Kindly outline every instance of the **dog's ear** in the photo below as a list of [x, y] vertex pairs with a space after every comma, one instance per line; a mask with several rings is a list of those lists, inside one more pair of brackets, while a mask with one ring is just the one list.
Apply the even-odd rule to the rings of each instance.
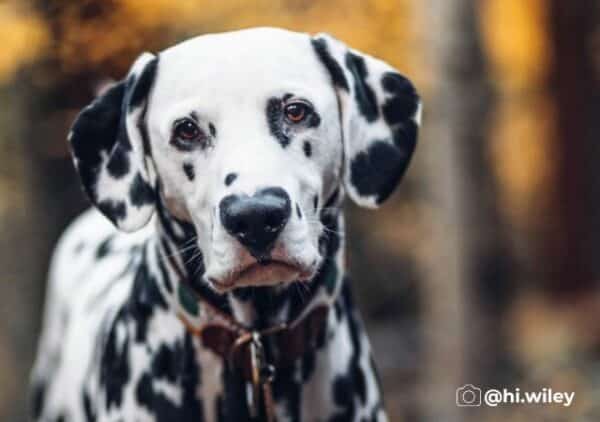
[[146, 224], [152, 215], [155, 205], [155, 177], [147, 170], [146, 157], [148, 146], [145, 118], [148, 97], [156, 75], [158, 58], [151, 53], [143, 53], [132, 66], [126, 78], [112, 86], [80, 112], [72, 126], [69, 138], [73, 159], [85, 191], [94, 205], [120, 229], [128, 232], [137, 230]]
[[339, 100], [344, 151], [344, 186], [350, 197], [359, 205], [371, 208], [375, 208], [391, 194], [407, 168], [416, 144], [421, 108], [419, 97], [412, 83], [385, 62], [348, 48], [345, 44], [326, 34], [317, 34], [311, 41], [316, 54], [329, 73]]

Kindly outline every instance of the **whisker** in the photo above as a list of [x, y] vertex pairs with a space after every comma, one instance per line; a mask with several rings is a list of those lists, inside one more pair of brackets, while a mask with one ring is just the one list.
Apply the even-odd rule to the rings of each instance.
[[180, 248], [176, 248], [175, 250], [170, 253], [166, 253], [166, 251], [164, 251], [164, 255], [167, 257], [175, 257], [183, 255], [186, 252], [192, 249], [197, 247], [196, 243], [192, 243], [198, 238], [196, 236], [185, 243], [191, 243], [188, 245]]
[[184, 266], [186, 266], [193, 262], [196, 259], [202, 256], [202, 254], [199, 250], [199, 252], [194, 254], [188, 259], [184, 262]]

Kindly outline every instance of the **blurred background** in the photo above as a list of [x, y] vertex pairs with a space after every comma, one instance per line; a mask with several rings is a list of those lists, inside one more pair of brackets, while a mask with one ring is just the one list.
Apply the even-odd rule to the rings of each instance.
[[[159, 50], [179, 40], [199, 34], [260, 25], [279, 26], [307, 32], [327, 31], [357, 48], [389, 61], [415, 82], [425, 101], [424, 125], [415, 158], [397, 194], [376, 213], [349, 206], [348, 263], [354, 275], [354, 290], [368, 325], [385, 390], [391, 421], [600, 421], [600, 261], [595, 255], [600, 248], [600, 185], [597, 181], [600, 163], [600, 3], [595, 0], [403, 0], [325, 1], [303, 0], [250, 1], [216, 0], [0, 0], [0, 421], [24, 421], [27, 379], [39, 331], [47, 265], [52, 247], [65, 225], [87, 205], [69, 159], [65, 137], [72, 119], [104, 80], [121, 78], [139, 52]], [[537, 391], [544, 387], [577, 393], [572, 407], [505, 405], [495, 408], [458, 408], [455, 404], [455, 389], [468, 382], [483, 387], [503, 387]]]

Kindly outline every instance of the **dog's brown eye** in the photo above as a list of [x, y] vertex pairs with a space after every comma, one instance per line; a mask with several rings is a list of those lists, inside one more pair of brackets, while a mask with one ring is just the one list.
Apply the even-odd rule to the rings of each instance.
[[192, 140], [197, 138], [200, 133], [200, 129], [198, 127], [196, 123], [189, 119], [184, 119], [176, 123], [174, 131], [175, 136], [180, 139], [185, 140]]
[[295, 123], [299, 123], [305, 119], [309, 112], [309, 107], [307, 104], [300, 102], [295, 102], [285, 106], [284, 111], [286, 116], [291, 122]]
[[204, 132], [199, 127], [197, 123], [193, 120], [188, 118], [184, 118], [176, 122], [173, 129], [173, 133], [172, 142], [177, 146], [188, 148], [193, 147], [197, 143], [203, 143], [206, 139]]

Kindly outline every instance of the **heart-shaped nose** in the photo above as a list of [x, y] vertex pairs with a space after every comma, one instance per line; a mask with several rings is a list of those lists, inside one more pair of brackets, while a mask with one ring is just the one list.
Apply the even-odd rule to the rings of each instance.
[[242, 195], [229, 195], [222, 199], [219, 206], [221, 222], [228, 233], [237, 239], [258, 261], [266, 260], [276, 240], [284, 228], [291, 214], [291, 208], [289, 196], [282, 188], [276, 187], [261, 189], [252, 196]]

